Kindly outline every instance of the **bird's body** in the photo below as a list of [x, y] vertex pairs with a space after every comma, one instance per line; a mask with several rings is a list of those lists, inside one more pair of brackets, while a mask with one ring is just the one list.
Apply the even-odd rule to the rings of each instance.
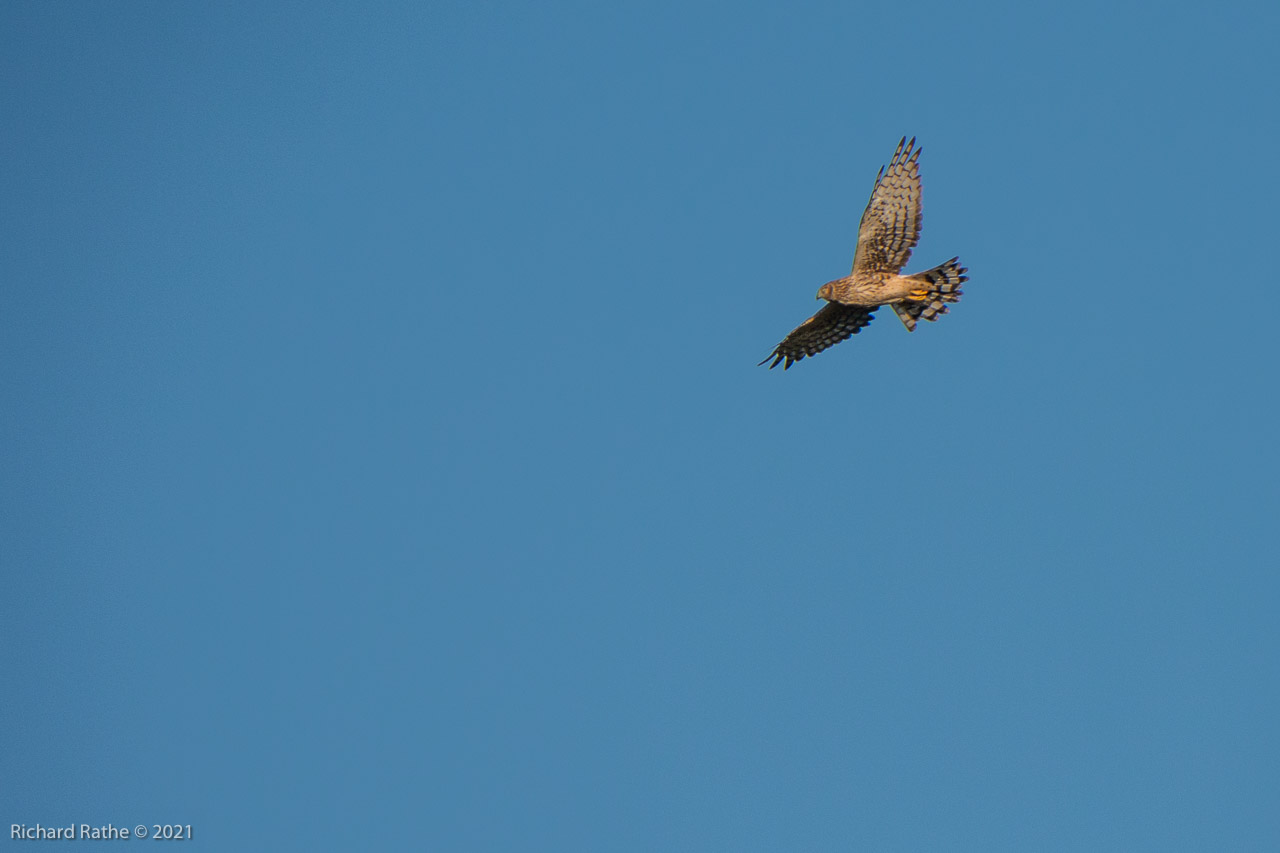
[[921, 149], [902, 139], [887, 169], [881, 170], [860, 224], [858, 242], [850, 275], [825, 283], [816, 296], [828, 303], [785, 338], [762, 364], [773, 359], [770, 369], [781, 362], [784, 368], [850, 337], [871, 321], [876, 308], [891, 304], [909, 332], [913, 330], [920, 319], [932, 321], [948, 311], [947, 303], [959, 301], [967, 270], [954, 258], [932, 269], [909, 275], [900, 274], [918, 241], [922, 222], [922, 195], [918, 164]]
[[918, 292], [923, 292], [920, 283], [910, 278], [895, 274], [875, 272], [847, 276], [827, 283], [819, 292], [819, 298], [846, 305], [856, 305], [872, 307], [899, 302]]

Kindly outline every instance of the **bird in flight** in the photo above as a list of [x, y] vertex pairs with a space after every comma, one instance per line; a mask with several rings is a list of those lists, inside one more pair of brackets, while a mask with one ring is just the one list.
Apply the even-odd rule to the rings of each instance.
[[796, 362], [820, 352], [856, 334], [873, 319], [874, 312], [882, 305], [891, 305], [908, 330], [913, 331], [919, 319], [934, 321], [949, 310], [946, 303], [958, 302], [967, 271], [955, 257], [932, 269], [910, 275], [900, 275], [919, 239], [922, 223], [922, 193], [918, 161], [922, 149], [915, 147], [915, 140], [902, 138], [887, 168], [881, 168], [860, 224], [851, 275], [825, 283], [816, 295], [827, 302], [817, 313], [791, 332], [761, 364], [771, 361], [770, 369], [783, 362], [784, 370]]

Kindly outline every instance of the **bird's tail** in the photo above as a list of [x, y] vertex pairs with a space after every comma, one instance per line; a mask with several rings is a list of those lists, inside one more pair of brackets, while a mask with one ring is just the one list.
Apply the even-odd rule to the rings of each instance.
[[962, 294], [961, 285], [968, 280], [966, 267], [961, 266], [957, 256], [932, 269], [905, 277], [921, 283], [920, 298], [910, 298], [892, 305], [909, 332], [913, 330], [919, 320], [935, 321], [937, 317], [948, 312], [947, 303], [957, 302]]

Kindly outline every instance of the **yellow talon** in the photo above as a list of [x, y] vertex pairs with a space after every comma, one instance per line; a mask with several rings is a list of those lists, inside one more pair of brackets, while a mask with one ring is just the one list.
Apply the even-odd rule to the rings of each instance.
[[922, 301], [926, 299], [929, 293], [929, 290], [920, 289], [910, 291], [907, 295], [907, 298], [914, 301]]

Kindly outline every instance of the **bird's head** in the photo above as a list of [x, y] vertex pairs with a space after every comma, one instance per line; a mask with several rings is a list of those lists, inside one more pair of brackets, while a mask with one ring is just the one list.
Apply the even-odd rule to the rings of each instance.
[[831, 301], [834, 297], [834, 290], [833, 283], [829, 282], [820, 287], [817, 293], [816, 299], [825, 299]]

